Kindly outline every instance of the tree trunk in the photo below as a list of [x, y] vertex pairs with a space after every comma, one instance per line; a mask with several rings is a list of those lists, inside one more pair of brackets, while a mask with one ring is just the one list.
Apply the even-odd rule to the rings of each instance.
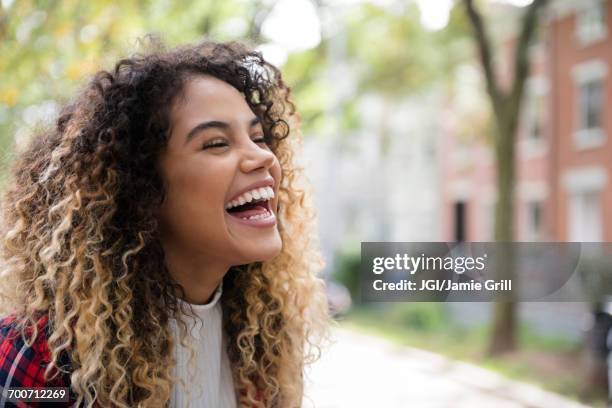
[[[514, 238], [513, 228], [514, 224], [514, 216], [515, 150], [516, 125], [518, 118], [512, 117], [514, 112], [504, 109], [497, 118], [497, 126], [500, 136], [497, 140], [495, 151], [498, 165], [497, 170], [498, 197], [495, 209], [495, 240], [498, 244], [498, 251], [496, 259], [496, 279], [511, 279], [515, 287], [519, 287], [514, 272], [515, 259], [510, 244]], [[514, 301], [507, 299], [502, 299], [495, 302], [493, 309], [492, 324], [492, 333], [488, 349], [488, 355], [494, 355], [516, 349], [516, 313]]]
[[[513, 241], [514, 212], [515, 150], [515, 141], [525, 84], [530, 69], [528, 48], [538, 23], [537, 12], [547, 4], [547, 0], [535, 0], [527, 9], [522, 19], [517, 40], [514, 62], [514, 76], [509, 92], [500, 88], [494, 67], [493, 46], [486, 30], [485, 23], [473, 0], [463, 0], [467, 15], [474, 30], [474, 37], [479, 53], [480, 60], [484, 73], [486, 86], [497, 127], [494, 137], [497, 163], [497, 186], [498, 196], [495, 209], [495, 239], [498, 244], [499, 252], [496, 257], [496, 279], [512, 279], [513, 286], [518, 287], [518, 283], [514, 277], [514, 255], [509, 244]], [[496, 300], [493, 310], [491, 336], [488, 352], [493, 355], [512, 350], [516, 347], [515, 331], [517, 318], [513, 299]]]

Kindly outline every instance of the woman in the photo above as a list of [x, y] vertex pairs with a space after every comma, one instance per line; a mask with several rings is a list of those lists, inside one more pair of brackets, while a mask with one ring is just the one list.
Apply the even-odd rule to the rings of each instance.
[[6, 388], [66, 386], [77, 405], [102, 406], [299, 407], [303, 396], [303, 368], [317, 357], [329, 322], [322, 280], [315, 273], [323, 266], [313, 234], [315, 218], [304, 183], [302, 169], [294, 164], [294, 153], [300, 145], [298, 118], [279, 70], [241, 43], [204, 43], [167, 50], [159, 46], [152, 51], [119, 61], [111, 72], [101, 71], [60, 114], [55, 127], [35, 137], [14, 163], [11, 181], [2, 201], [2, 257], [0, 347], [0, 386]]

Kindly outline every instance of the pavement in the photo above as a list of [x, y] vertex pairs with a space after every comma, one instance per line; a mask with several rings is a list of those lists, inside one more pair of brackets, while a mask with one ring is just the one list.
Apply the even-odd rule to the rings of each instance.
[[335, 326], [332, 332], [332, 344], [323, 349], [321, 358], [306, 370], [306, 387], [303, 408], [439, 408], [478, 408], [483, 407], [506, 408], [533, 407], [552, 408], [581, 408], [586, 406], [533, 385], [508, 379], [498, 374], [471, 364], [455, 361], [434, 353], [418, 349], [396, 345], [383, 339]]

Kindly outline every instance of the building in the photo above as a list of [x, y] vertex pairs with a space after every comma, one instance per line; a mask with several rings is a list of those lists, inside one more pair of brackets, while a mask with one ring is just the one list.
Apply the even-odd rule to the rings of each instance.
[[[546, 11], [539, 28], [538, 40], [530, 49], [531, 70], [517, 140], [515, 199], [515, 240], [520, 241], [612, 241], [612, 118], [612, 83], [609, 70], [612, 63], [612, 0], [555, 0]], [[494, 153], [484, 137], [459, 137], [454, 126], [448, 125], [439, 144], [441, 199], [441, 238], [446, 241], [493, 241], [494, 209], [496, 197]], [[503, 41], [502, 52], [497, 61], [502, 81], [510, 78], [508, 57], [512, 55], [513, 39]], [[449, 123], [456, 123], [462, 119], [448, 114]]]

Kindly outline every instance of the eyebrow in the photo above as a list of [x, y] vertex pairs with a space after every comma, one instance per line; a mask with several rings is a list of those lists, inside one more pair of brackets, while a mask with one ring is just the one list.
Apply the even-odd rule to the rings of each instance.
[[[230, 125], [226, 122], [215, 120], [200, 123], [190, 130], [185, 139], [185, 144], [189, 142], [192, 139], [200, 132], [211, 128], [215, 128], [225, 130], [229, 129]], [[261, 123], [260, 117], [255, 117], [250, 120], [248, 124], [249, 128], [251, 128]]]

